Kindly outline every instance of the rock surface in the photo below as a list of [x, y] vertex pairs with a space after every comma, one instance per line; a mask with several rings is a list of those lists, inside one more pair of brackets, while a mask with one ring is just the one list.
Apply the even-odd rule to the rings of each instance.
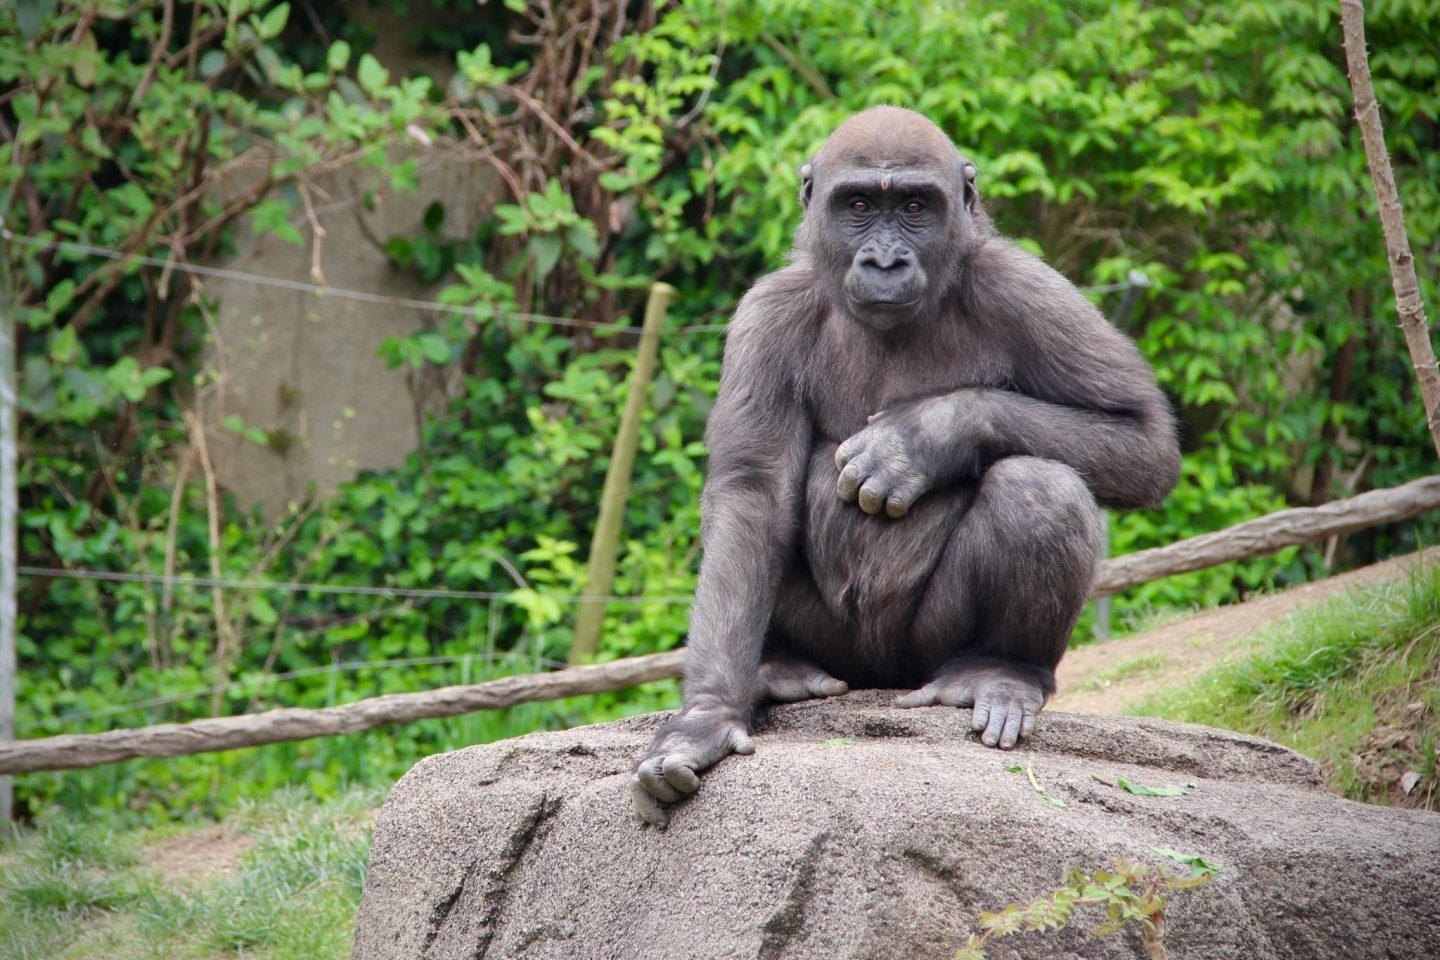
[[[1223, 868], [1215, 882], [1172, 895], [1165, 938], [1172, 960], [1299, 958], [1440, 958], [1440, 814], [1360, 805], [1325, 793], [1314, 763], [1268, 741], [1166, 721], [1044, 713], [1029, 744], [1007, 754], [983, 747], [969, 730], [969, 711], [938, 707], [901, 712], [886, 692], [866, 691], [835, 699], [772, 707], [762, 721], [754, 757], [729, 757], [707, 775], [698, 795], [678, 807], [667, 831], [640, 826], [631, 814], [627, 771], [665, 715], [520, 738], [428, 758], [398, 783], [378, 818], [354, 948], [355, 960], [402, 958], [826, 958], [949, 958], [969, 934], [979, 913], [1043, 896], [1060, 885], [1065, 866], [1104, 870], [1118, 858], [1163, 864], [1154, 847], [1200, 854]], [[1127, 931], [1099, 940], [1086, 935], [1101, 917], [1082, 910], [1066, 930], [1002, 938], [988, 946], [988, 958], [1144, 958], [1137, 934]], [[1150, 786], [1196, 785], [1182, 797], [1135, 796], [1113, 785], [1118, 777]], [[1029, 765], [1045, 795], [1007, 765]]]

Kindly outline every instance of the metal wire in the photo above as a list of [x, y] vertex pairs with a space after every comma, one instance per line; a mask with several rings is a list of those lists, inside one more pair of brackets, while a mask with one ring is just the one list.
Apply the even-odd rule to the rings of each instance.
[[258, 678], [242, 678], [226, 683], [191, 689], [182, 693], [128, 702], [91, 711], [48, 718], [44, 722], [30, 724], [32, 728], [57, 724], [71, 724], [121, 713], [171, 705], [207, 696], [218, 692], [316, 675], [389, 667], [439, 665], [462, 663], [468, 660], [488, 663], [512, 662], [528, 666], [558, 668], [567, 667], [566, 663], [545, 658], [521, 657], [508, 654], [466, 654], [462, 655], [406, 658], [381, 661], [351, 661], [262, 676]]
[[[114, 249], [75, 241], [51, 240], [17, 234], [0, 224], [0, 237], [37, 249], [62, 251], [98, 257], [126, 263], [138, 263], [206, 277], [228, 280], [384, 305], [469, 316], [480, 316], [498, 319], [512, 319], [547, 325], [640, 334], [644, 332], [642, 327], [539, 314], [500, 310], [493, 308], [450, 304], [379, 294], [178, 261], [172, 261], [140, 254], [127, 254]], [[660, 331], [664, 334], [688, 334], [718, 332], [726, 328], [721, 324], [701, 324]]]
[[[245, 580], [220, 578], [177, 576], [77, 569], [19, 566], [16, 571], [24, 576], [126, 583], [185, 586], [203, 588], [218, 587], [226, 589], [330, 594], [427, 599], [454, 599], [519, 602], [513, 591], [505, 592], [353, 585], [284, 581]], [[692, 597], [656, 596], [565, 595], [538, 593], [541, 598], [564, 603], [677, 604], [690, 605]]]

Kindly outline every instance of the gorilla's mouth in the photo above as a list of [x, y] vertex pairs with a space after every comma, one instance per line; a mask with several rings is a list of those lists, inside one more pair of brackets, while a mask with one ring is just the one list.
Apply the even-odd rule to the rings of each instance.
[[860, 299], [855, 300], [858, 306], [871, 307], [893, 308], [914, 306], [920, 302], [921, 297], [917, 296], [911, 299], [899, 300], [886, 298]]

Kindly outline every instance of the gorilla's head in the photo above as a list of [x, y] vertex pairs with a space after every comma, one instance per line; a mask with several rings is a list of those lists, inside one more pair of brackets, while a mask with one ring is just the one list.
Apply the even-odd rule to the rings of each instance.
[[813, 160], [802, 167], [801, 201], [806, 210], [797, 240], [798, 251], [819, 270], [837, 306], [866, 326], [886, 331], [919, 318], [932, 316], [972, 244], [991, 230], [979, 203], [974, 167], [935, 124], [917, 112], [883, 105], [856, 114], [836, 129]]

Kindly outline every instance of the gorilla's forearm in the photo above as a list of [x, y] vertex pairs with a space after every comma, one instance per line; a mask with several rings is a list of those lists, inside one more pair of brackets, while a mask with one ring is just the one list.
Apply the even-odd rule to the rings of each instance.
[[[941, 442], [936, 453], [949, 459], [958, 476], [976, 476], [997, 459], [1018, 455], [1036, 456], [1068, 464], [1086, 480], [1097, 500], [1107, 507], [1125, 508], [1157, 506], [1174, 486], [1179, 474], [1179, 453], [1171, 423], [1160, 397], [1138, 403], [1133, 411], [1109, 412], [1050, 403], [1010, 391], [995, 389], [967, 389], [933, 399], [952, 426], [948, 443]], [[925, 416], [933, 430], [935, 413]]]
[[741, 487], [713, 477], [706, 493], [705, 551], [698, 580], [687, 648], [685, 696], [686, 706], [723, 706], [745, 712], [746, 718], [759, 697], [759, 670], [764, 636], [778, 586], [779, 568], [774, 545], [775, 533], [787, 525], [771, 497], [746, 495]]

